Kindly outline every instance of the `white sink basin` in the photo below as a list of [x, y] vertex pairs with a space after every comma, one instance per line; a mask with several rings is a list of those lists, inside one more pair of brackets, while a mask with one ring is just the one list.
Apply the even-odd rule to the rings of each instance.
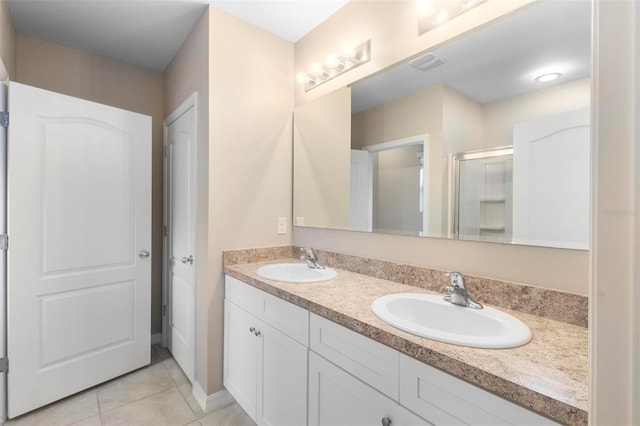
[[273, 264], [260, 267], [257, 271], [258, 275], [266, 279], [277, 281], [295, 283], [304, 283], [325, 281], [335, 278], [337, 274], [334, 270], [328, 268], [322, 269], [317, 269], [309, 268], [305, 263], [285, 263], [281, 264]]
[[372, 305], [372, 309], [379, 318], [393, 326], [407, 332], [434, 340], [465, 346], [480, 348], [510, 348], [522, 345], [530, 341], [533, 336], [529, 327], [519, 320], [503, 312], [487, 307], [476, 309], [456, 305], [443, 301], [443, 296], [435, 295], [408, 293], [386, 295], [375, 300]]

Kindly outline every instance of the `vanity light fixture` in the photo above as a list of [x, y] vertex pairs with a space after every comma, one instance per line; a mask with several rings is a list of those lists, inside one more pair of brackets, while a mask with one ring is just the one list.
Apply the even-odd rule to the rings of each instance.
[[562, 74], [558, 72], [554, 72], [556, 73], [549, 73], [541, 75], [535, 78], [535, 81], [540, 82], [549, 82], [558, 79]]
[[417, 0], [418, 30], [418, 36], [453, 18], [473, 8], [478, 5], [488, 0]]
[[371, 40], [369, 40], [353, 48], [345, 49], [340, 56], [334, 54], [328, 55], [324, 64], [314, 63], [311, 65], [309, 74], [301, 72], [297, 76], [297, 80], [304, 85], [305, 91], [308, 91], [350, 70], [370, 61], [371, 57]]

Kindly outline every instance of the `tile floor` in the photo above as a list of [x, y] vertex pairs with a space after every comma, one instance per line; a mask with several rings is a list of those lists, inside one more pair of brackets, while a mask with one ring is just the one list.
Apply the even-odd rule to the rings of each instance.
[[256, 426], [243, 410], [235, 403], [208, 413], [202, 411], [192, 395], [190, 383], [168, 350], [158, 345], [153, 345], [151, 355], [151, 364], [148, 366], [32, 412], [6, 422], [5, 426], [109, 426], [114, 425], [141, 426]]

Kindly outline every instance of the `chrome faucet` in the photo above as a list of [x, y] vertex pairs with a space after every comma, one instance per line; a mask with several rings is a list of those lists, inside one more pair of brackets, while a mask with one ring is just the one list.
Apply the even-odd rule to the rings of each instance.
[[306, 247], [301, 247], [300, 250], [304, 254], [300, 256], [300, 260], [305, 260], [307, 263], [309, 268], [316, 269], [325, 269], [325, 267], [319, 263], [318, 259], [315, 253], [312, 248]]
[[444, 298], [445, 301], [458, 305], [475, 309], [483, 309], [483, 305], [475, 301], [468, 292], [462, 274], [452, 271], [445, 274], [451, 278], [451, 285], [446, 287], [447, 294]]

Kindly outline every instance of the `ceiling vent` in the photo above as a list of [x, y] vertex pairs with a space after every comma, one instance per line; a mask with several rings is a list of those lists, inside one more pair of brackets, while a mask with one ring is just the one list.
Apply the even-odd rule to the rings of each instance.
[[414, 68], [421, 71], [427, 71], [437, 67], [445, 63], [446, 60], [435, 55], [431, 53], [428, 53], [409, 62], [410, 65]]

